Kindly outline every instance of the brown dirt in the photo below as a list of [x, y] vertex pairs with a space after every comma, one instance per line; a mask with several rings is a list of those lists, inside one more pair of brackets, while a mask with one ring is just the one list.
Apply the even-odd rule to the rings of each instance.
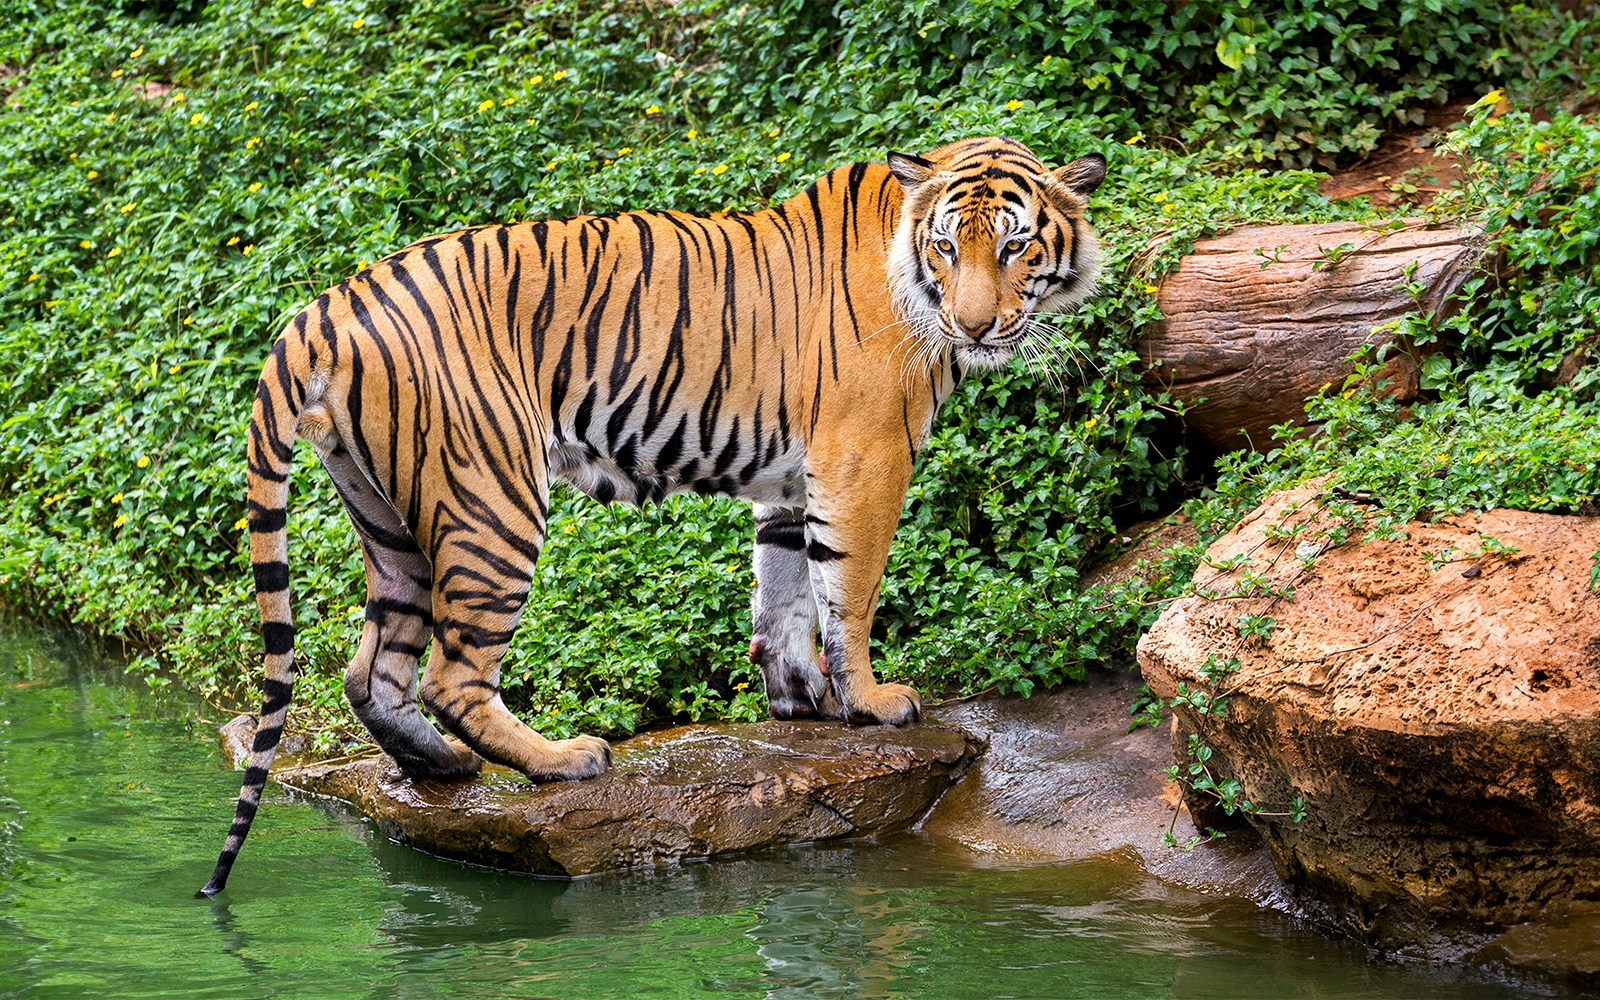
[[1402, 208], [1425, 205], [1437, 193], [1462, 179], [1462, 165], [1458, 157], [1437, 155], [1435, 147], [1442, 133], [1461, 121], [1470, 100], [1463, 99], [1426, 112], [1423, 126], [1391, 132], [1382, 139], [1377, 150], [1361, 162], [1349, 168], [1332, 173], [1318, 184], [1320, 192], [1332, 199], [1366, 197], [1379, 208]]

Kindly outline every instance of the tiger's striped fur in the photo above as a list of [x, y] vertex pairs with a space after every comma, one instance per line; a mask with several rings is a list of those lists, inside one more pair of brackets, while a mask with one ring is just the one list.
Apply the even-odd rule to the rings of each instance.
[[[546, 529], [549, 477], [559, 476], [600, 501], [646, 503], [683, 490], [739, 496], [756, 505], [752, 657], [761, 667], [773, 716], [903, 724], [917, 720], [921, 704], [912, 688], [875, 682], [867, 654], [878, 589], [918, 449], [964, 371], [1003, 364], [1027, 338], [1030, 318], [1091, 294], [1099, 250], [1086, 216], [1087, 198], [1104, 176], [1104, 160], [1093, 154], [1052, 172], [1019, 142], [987, 137], [836, 169], [780, 206], [753, 213], [638, 212], [475, 228], [421, 240], [324, 292], [291, 321], [272, 348], [255, 395], [248, 440], [248, 527], [265, 651], [265, 696], [232, 828], [204, 895], [221, 891], [252, 822], [287, 712], [294, 675], [285, 524], [293, 438], [302, 437], [316, 449], [362, 539], [368, 587], [364, 633], [343, 680], [348, 699], [379, 745], [412, 777], [468, 777], [487, 759], [518, 769], [535, 781], [592, 777], [610, 765], [609, 745], [593, 736], [550, 742], [513, 716], [499, 698], [499, 664], [524, 605]], [[443, 737], [419, 710], [419, 699], [459, 742]], [[419, 690], [418, 660], [432, 642]]]

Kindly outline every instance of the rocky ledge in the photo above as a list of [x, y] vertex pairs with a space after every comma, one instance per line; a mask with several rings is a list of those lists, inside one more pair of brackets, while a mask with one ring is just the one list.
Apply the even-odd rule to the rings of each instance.
[[[1182, 758], [1187, 732], [1198, 732], [1215, 751], [1208, 764], [1217, 777], [1235, 777], [1250, 799], [1272, 812], [1303, 795], [1308, 815], [1298, 824], [1283, 816], [1252, 817], [1284, 877], [1304, 890], [1303, 903], [1356, 936], [1390, 948], [1453, 939], [1457, 954], [1493, 958], [1513, 945], [1518, 925], [1537, 916], [1546, 927], [1591, 927], [1600, 903], [1600, 593], [1590, 588], [1591, 556], [1600, 541], [1600, 518], [1499, 511], [1406, 524], [1394, 539], [1335, 546], [1338, 525], [1326, 509], [1324, 485], [1278, 494], [1210, 548], [1196, 582], [1215, 598], [1189, 597], [1170, 606], [1140, 643], [1139, 660], [1149, 685], [1164, 698], [1197, 688], [1229, 695], [1223, 713], [1179, 709], [1174, 748]], [[1239, 622], [1246, 613], [1275, 619], [1269, 638], [1241, 638]], [[1206, 680], [1201, 669], [1211, 655], [1239, 660], [1238, 671], [1220, 681]], [[1224, 597], [1251, 578], [1270, 581], [1278, 596]], [[1593, 976], [1600, 964], [1572, 970]]]
[[[662, 864], [771, 846], [874, 834], [910, 826], [961, 776], [984, 749], [984, 741], [959, 728], [936, 726], [846, 728], [835, 723], [766, 721], [752, 724], [691, 725], [640, 735], [614, 746], [614, 768], [595, 779], [532, 786], [518, 773], [490, 766], [477, 779], [463, 782], [411, 781], [385, 756], [315, 760], [287, 755], [272, 777], [291, 789], [346, 801], [373, 819], [390, 838], [432, 854], [486, 866], [544, 875], [571, 876]], [[230, 761], [242, 760], [253, 737], [255, 718], [241, 715], [222, 729], [223, 751]]]

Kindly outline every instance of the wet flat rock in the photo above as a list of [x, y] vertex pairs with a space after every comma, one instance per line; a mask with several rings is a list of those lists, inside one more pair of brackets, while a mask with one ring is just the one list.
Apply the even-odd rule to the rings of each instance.
[[[370, 817], [394, 840], [436, 855], [487, 866], [544, 875], [574, 876], [675, 862], [764, 847], [871, 834], [907, 827], [960, 778], [983, 749], [984, 742], [959, 728], [936, 726], [846, 728], [836, 723], [767, 721], [759, 723], [685, 726], [638, 736], [614, 746], [614, 768], [595, 779], [533, 786], [518, 773], [490, 766], [475, 781], [410, 781], [387, 756], [319, 761], [290, 758], [274, 768], [272, 778], [295, 790], [344, 800]], [[224, 727], [221, 741], [228, 760], [238, 762], [253, 735], [255, 719], [243, 715]]]

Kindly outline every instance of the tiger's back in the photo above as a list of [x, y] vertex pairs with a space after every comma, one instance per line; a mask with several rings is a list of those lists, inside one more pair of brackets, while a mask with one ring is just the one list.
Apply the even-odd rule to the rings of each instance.
[[[549, 477], [564, 478], [597, 500], [643, 503], [683, 490], [739, 496], [757, 503], [753, 658], [761, 665], [773, 714], [905, 724], [919, 715], [914, 691], [873, 680], [866, 650], [877, 590], [918, 447], [963, 371], [963, 350], [980, 360], [1009, 350], [1010, 318], [1037, 275], [1016, 271], [1009, 286], [995, 227], [1045, 225], [1046, 205], [1026, 221], [1007, 185], [1057, 185], [1059, 205], [1082, 213], [1082, 198], [1044, 173], [1029, 182], [1032, 154], [1009, 140], [972, 140], [936, 151], [946, 157], [841, 166], [792, 199], [763, 212], [708, 215], [644, 212], [468, 229], [418, 242], [327, 291], [293, 320], [274, 346], [256, 396], [249, 452], [251, 551], [267, 655], [264, 706], [233, 829], [206, 893], [220, 890], [250, 824], [287, 708], [293, 670], [284, 513], [293, 437], [316, 447], [361, 537], [368, 575], [367, 624], [344, 681], [347, 697], [375, 739], [411, 776], [463, 777], [488, 758], [540, 780], [587, 777], [609, 765], [609, 747], [593, 736], [550, 742], [516, 719], [499, 700], [499, 663], [523, 606], [547, 525]], [[959, 238], [999, 254], [994, 267], [970, 256], [965, 286], [953, 270], [945, 296], [968, 289], [959, 325], [915, 299], [942, 282], [930, 229], [909, 252], [905, 245], [931, 198], [929, 184], [941, 184], [943, 211], [962, 203], [980, 224]], [[1041, 234], [1037, 253], [1062, 263], [1083, 249], [1075, 223], [1061, 222], [1053, 251]], [[985, 280], [997, 295], [990, 326], [974, 334], [971, 300]], [[445, 740], [418, 709], [418, 695], [442, 726], [459, 740]], [[961, 159], [981, 186], [963, 191]], [[416, 664], [431, 642], [419, 689]]]

